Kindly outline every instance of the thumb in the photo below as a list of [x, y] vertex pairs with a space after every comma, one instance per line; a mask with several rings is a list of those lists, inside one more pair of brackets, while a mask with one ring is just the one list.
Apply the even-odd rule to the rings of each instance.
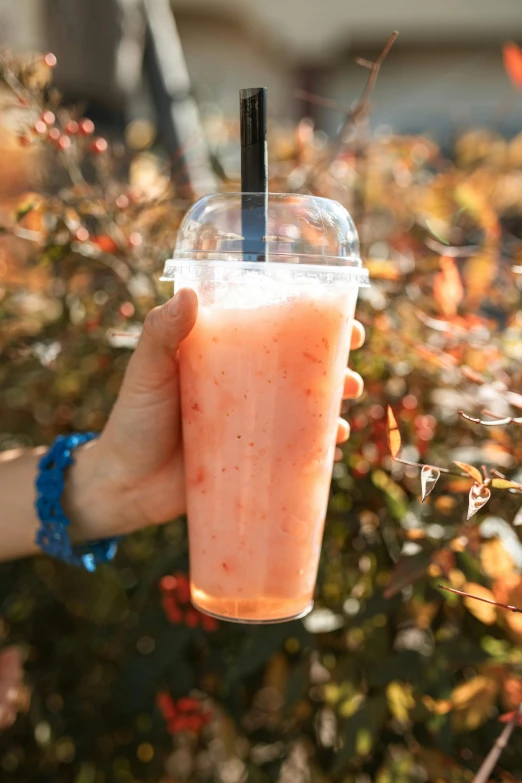
[[146, 317], [138, 344], [129, 362], [123, 386], [138, 386], [155, 387], [172, 380], [178, 346], [188, 336], [196, 321], [198, 305], [197, 295], [191, 288], [178, 290], [174, 297], [164, 304], [153, 309]]

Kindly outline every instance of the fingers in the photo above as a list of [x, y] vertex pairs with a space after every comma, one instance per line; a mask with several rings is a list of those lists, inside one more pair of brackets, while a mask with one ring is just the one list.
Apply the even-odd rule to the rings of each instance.
[[176, 351], [180, 343], [189, 333], [195, 323], [197, 312], [197, 295], [191, 288], [179, 290], [176, 295], [163, 305], [155, 308], [149, 313], [144, 323], [142, 335], [140, 342], [152, 344], [156, 348], [162, 348], [171, 353]]
[[343, 399], [349, 399], [353, 400], [357, 399], [362, 395], [364, 388], [364, 382], [360, 374], [354, 371], [347, 369], [345, 373], [343, 395]]
[[360, 348], [364, 344], [365, 338], [365, 330], [363, 325], [359, 321], [355, 320], [353, 323], [351, 339], [351, 349], [354, 350]]
[[339, 444], [346, 442], [348, 440], [350, 433], [350, 427], [348, 423], [343, 419], [338, 419], [338, 427], [337, 432], [336, 443]]
[[174, 297], [164, 304], [152, 310], [145, 320], [142, 333], [128, 367], [124, 382], [124, 390], [136, 382], [141, 386], [156, 387], [172, 378], [173, 365], [179, 345], [192, 329], [196, 320], [198, 304], [196, 292], [188, 288], [179, 290]]

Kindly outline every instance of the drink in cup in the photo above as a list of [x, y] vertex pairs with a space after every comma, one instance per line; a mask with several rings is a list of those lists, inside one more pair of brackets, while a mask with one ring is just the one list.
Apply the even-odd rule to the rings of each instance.
[[163, 279], [173, 280], [176, 289], [192, 286], [199, 298], [197, 323], [179, 350], [192, 600], [197, 608], [216, 617], [243, 622], [276, 622], [300, 617], [311, 610], [334, 458], [335, 441], [358, 288], [367, 284], [367, 272], [361, 267], [356, 230], [348, 212], [335, 201], [307, 196], [269, 193], [266, 211], [267, 233], [262, 247], [264, 263], [247, 259], [241, 227], [242, 194], [226, 194], [203, 198], [189, 211], [180, 229], [174, 258], [167, 262]]

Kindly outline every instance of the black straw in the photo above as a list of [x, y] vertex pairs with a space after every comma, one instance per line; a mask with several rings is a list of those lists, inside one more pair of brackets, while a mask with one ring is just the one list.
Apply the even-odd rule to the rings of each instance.
[[268, 193], [267, 164], [266, 88], [250, 88], [240, 90], [241, 175], [243, 252], [246, 260], [266, 261], [266, 248]]

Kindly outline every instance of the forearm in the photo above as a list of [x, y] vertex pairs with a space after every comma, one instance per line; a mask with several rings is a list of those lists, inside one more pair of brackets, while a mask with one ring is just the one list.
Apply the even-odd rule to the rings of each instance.
[[[77, 449], [74, 454], [75, 462], [66, 472], [62, 506], [70, 522], [69, 532], [72, 543], [80, 543], [112, 536], [115, 530], [124, 526], [122, 519], [122, 505], [117, 493], [102, 474], [104, 464], [98, 459], [97, 442], [93, 441]], [[18, 450], [0, 453], [0, 562], [35, 554], [38, 550], [34, 540], [40, 524], [35, 508], [36, 491], [35, 482], [38, 471], [38, 462], [46, 448], [32, 450]]]

